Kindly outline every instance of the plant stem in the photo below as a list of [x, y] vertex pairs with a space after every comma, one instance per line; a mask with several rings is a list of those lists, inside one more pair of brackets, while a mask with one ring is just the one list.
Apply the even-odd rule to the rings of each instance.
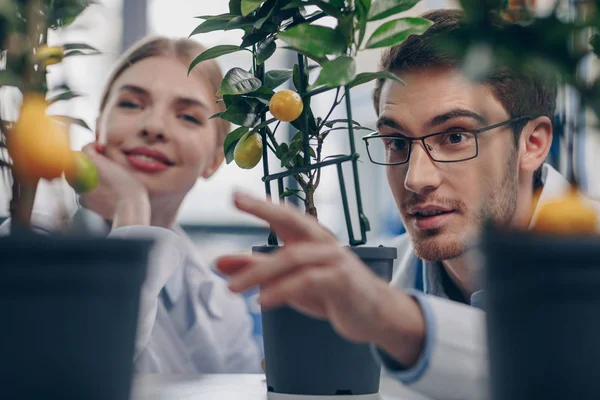
[[312, 186], [308, 186], [305, 191], [306, 197], [304, 201], [305, 206], [307, 215], [311, 215], [318, 219], [317, 209], [316, 208], [314, 202], [314, 187]]
[[339, 105], [338, 100], [340, 90], [339, 86], [336, 90], [335, 98], [330, 109], [328, 113], [325, 117], [321, 122], [322, 123], [318, 126], [317, 133], [318, 133], [324, 125], [327, 122], [335, 108]]
[[[11, 235], [21, 231], [31, 231], [31, 217], [38, 181], [31, 182], [27, 182], [20, 180], [13, 171], [12, 197], [9, 205], [11, 220]], [[27, 5], [26, 16], [27, 22], [28, 48], [38, 48], [40, 44], [45, 43], [47, 39], [46, 31], [47, 29], [46, 22], [40, 12], [44, 4], [44, 0], [30, 0]], [[36, 71], [34, 61], [31, 54], [28, 51], [24, 71], [24, 85], [23, 90], [24, 94], [32, 92], [39, 92], [45, 94], [47, 91], [45, 79], [46, 77], [46, 71], [44, 65], [38, 65]], [[23, 55], [19, 54], [17, 56], [21, 57]]]

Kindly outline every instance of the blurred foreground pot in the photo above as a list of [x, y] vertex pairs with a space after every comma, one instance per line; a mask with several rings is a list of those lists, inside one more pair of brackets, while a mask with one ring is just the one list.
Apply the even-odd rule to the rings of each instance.
[[598, 366], [600, 357], [600, 237], [584, 236], [547, 236], [526, 232], [509, 232], [488, 228], [483, 238], [482, 247], [485, 263], [484, 275], [485, 289], [484, 305], [487, 315], [492, 398], [496, 400], [565, 399], [597, 399], [600, 395], [600, 377]]
[[128, 400], [130, 392], [134, 344], [137, 322], [140, 289], [145, 276], [148, 253], [151, 243], [147, 241], [133, 240], [43, 237], [36, 235], [18, 235], [0, 238], [0, 302], [2, 306], [2, 328], [0, 332], [0, 386], [3, 399], [95, 399]]

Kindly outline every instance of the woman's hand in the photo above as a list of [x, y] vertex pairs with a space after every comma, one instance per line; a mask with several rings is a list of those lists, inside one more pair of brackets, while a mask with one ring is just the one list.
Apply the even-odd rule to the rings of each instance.
[[81, 196], [80, 200], [85, 207], [97, 213], [106, 219], [113, 222], [113, 228], [130, 225], [150, 225], [151, 210], [147, 191], [145, 187], [123, 167], [106, 157], [101, 153], [103, 149], [95, 143], [91, 143], [83, 147], [83, 152], [98, 169], [99, 183], [94, 190]]

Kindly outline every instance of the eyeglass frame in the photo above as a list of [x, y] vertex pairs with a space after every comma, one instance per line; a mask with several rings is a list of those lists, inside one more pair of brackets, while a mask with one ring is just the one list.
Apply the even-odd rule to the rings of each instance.
[[[504, 126], [514, 124], [523, 120], [530, 120], [534, 117], [530, 115], [523, 115], [521, 116], [512, 118], [508, 120], [478, 129], [451, 132], [447, 131], [439, 132], [413, 138], [401, 135], [379, 135], [379, 132], [375, 131], [362, 137], [362, 139], [365, 143], [367, 150], [368, 157], [373, 164], [388, 166], [405, 164], [409, 162], [412, 151], [414, 141], [420, 141], [427, 154], [434, 162], [445, 163], [450, 163], [467, 161], [476, 158], [478, 155], [478, 140], [477, 136], [481, 133], [495, 129]], [[424, 140], [433, 136], [451, 133], [463, 133], [465, 132], [474, 134], [476, 147], [476, 151], [474, 156], [458, 160], [444, 161], [438, 161], [432, 156]], [[407, 156], [406, 161], [398, 163], [382, 163], [374, 161], [369, 150], [368, 140], [374, 138], [397, 138], [399, 137], [410, 141], [410, 145]]]

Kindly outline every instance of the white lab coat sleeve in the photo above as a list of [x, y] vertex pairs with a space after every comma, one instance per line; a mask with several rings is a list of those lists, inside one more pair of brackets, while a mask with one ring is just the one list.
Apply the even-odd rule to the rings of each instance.
[[177, 234], [170, 230], [164, 228], [148, 226], [127, 226], [113, 229], [107, 237], [128, 239], [143, 238], [152, 240], [153, 244], [149, 255], [146, 277], [141, 289], [138, 319], [138, 328], [135, 345], [134, 360], [145, 350], [149, 342], [156, 318], [159, 295], [168, 280], [177, 268], [183, 268], [186, 258], [186, 248]]
[[386, 372], [409, 388], [437, 400], [482, 400], [488, 398], [488, 365], [485, 329], [485, 313], [479, 309], [445, 299], [412, 291], [408, 291], [419, 303], [426, 321], [426, 336], [424, 350], [414, 366], [408, 369], [398, 369], [378, 350], [374, 351], [375, 355], [382, 363]]

